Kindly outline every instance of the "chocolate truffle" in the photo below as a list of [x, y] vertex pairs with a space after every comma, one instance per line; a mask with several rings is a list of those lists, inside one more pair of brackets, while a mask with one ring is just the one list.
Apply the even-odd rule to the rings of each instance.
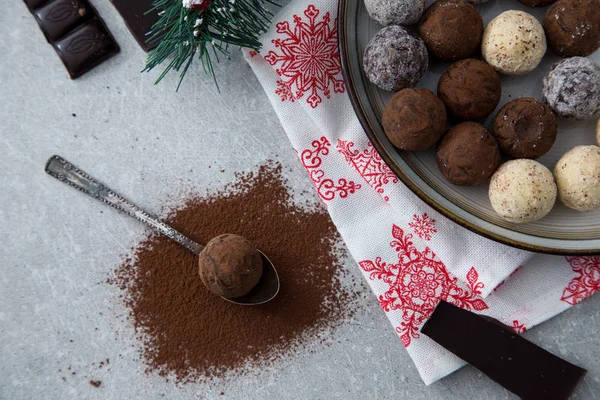
[[406, 88], [395, 94], [386, 105], [382, 118], [382, 125], [389, 140], [399, 149], [411, 151], [424, 151], [434, 146], [445, 132], [447, 119], [446, 110], [443, 102], [428, 89], [420, 88]]
[[464, 120], [476, 120], [484, 118], [496, 108], [501, 98], [501, 79], [491, 66], [481, 60], [467, 59], [456, 62], [449, 67], [440, 78], [437, 89], [438, 95], [446, 105], [451, 113]]
[[392, 91], [398, 91], [405, 88], [415, 86], [425, 73], [428, 67], [428, 55], [425, 44], [420, 38], [412, 36], [407, 30], [400, 26], [392, 25], [382, 29], [375, 35], [366, 48], [364, 54], [363, 66], [368, 79], [383, 90]]
[[499, 72], [509, 75], [524, 75], [534, 70], [538, 65], [546, 52], [547, 46], [544, 31], [538, 20], [529, 14], [521, 11], [509, 10], [497, 16], [485, 27], [482, 43], [482, 54], [485, 60]]
[[481, 4], [486, 2], [490, 0], [468, 0], [470, 3], [475, 4]]
[[489, 197], [492, 207], [502, 219], [515, 223], [526, 223], [535, 221], [547, 215], [553, 207], [557, 196], [557, 188], [551, 171], [543, 165], [536, 161], [527, 159], [510, 160], [503, 164], [492, 177], [489, 188]]
[[481, 184], [487, 181], [500, 164], [500, 153], [497, 142], [489, 130], [479, 123], [471, 122], [463, 122], [450, 129], [443, 138], [436, 150], [436, 161], [439, 168], [446, 179], [455, 185], [470, 186]]
[[430, 54], [443, 61], [455, 61], [469, 57], [476, 52], [481, 44], [483, 33], [483, 20], [474, 6], [465, 0], [440, 0], [433, 3], [426, 11], [419, 24], [418, 33], [425, 43]]
[[216, 237], [209, 241], [199, 256], [199, 274], [204, 284], [211, 292], [222, 297], [231, 299], [245, 295], [258, 283], [261, 277], [263, 268], [261, 255], [255, 247], [245, 238], [237, 235], [225, 234]]
[[592, 145], [588, 146], [579, 146], [572, 149], [561, 157], [554, 169], [554, 174], [558, 188], [558, 196], [565, 206], [583, 212], [596, 210], [600, 209], [600, 147]]
[[535, 159], [549, 151], [555, 141], [558, 130], [558, 127], [555, 116], [550, 107], [545, 103], [533, 98], [518, 98], [504, 105], [497, 115], [494, 121], [493, 133], [502, 151], [513, 158], [524, 158]]
[[555, 2], [557, 0], [518, 0], [523, 4], [532, 7], [544, 7], [549, 5]]
[[569, 119], [581, 120], [594, 117], [600, 110], [600, 64], [583, 57], [573, 57], [564, 60], [554, 65], [550, 72], [544, 77], [542, 86], [544, 99], [558, 116]]
[[587, 56], [593, 53], [600, 48], [600, 0], [560, 0], [547, 10], [543, 23], [546, 34], [548, 45], [553, 52], [562, 57]]
[[426, 0], [364, 0], [364, 5], [370, 17], [383, 26], [394, 25], [412, 25], [418, 22], [426, 6]]

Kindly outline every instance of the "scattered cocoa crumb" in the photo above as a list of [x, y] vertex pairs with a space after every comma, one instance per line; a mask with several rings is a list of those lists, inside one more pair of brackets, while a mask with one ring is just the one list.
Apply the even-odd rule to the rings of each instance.
[[90, 385], [91, 385], [97, 388], [99, 388], [100, 387], [102, 382], [99, 380], [91, 380], [89, 381]]

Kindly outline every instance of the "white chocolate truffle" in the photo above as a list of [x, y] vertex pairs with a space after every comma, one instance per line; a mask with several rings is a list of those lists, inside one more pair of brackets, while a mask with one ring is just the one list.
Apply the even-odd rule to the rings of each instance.
[[524, 223], [536, 221], [549, 213], [555, 202], [557, 194], [557, 188], [551, 171], [543, 165], [533, 160], [525, 159], [510, 160], [499, 167], [491, 179], [489, 190], [489, 196], [492, 207], [502, 219], [515, 223]]
[[510, 10], [497, 16], [485, 27], [482, 43], [482, 54], [486, 62], [499, 72], [509, 75], [524, 75], [534, 70], [543, 58], [547, 48], [545, 33], [541, 24], [531, 15], [522, 11]]
[[426, 7], [426, 0], [364, 0], [364, 5], [370, 17], [383, 26], [394, 25], [412, 25], [417, 23], [421, 17]]
[[587, 146], [579, 146], [572, 149], [563, 155], [554, 168], [554, 174], [558, 188], [558, 196], [565, 206], [583, 212], [596, 210], [600, 209], [600, 147], [592, 145]]

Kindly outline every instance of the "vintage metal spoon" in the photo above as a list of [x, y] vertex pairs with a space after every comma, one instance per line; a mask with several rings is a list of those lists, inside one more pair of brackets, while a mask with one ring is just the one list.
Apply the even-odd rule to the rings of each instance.
[[[48, 174], [65, 183], [143, 222], [155, 230], [161, 233], [195, 253], [199, 255], [203, 247], [183, 235], [161, 221], [153, 215], [148, 213], [119, 195], [109, 188], [61, 157], [54, 155], [48, 160], [45, 170]], [[257, 305], [270, 301], [278, 294], [280, 286], [279, 278], [275, 268], [266, 255], [259, 250], [263, 261], [263, 272], [260, 280], [256, 286], [246, 295], [232, 299], [222, 298], [233, 303], [243, 305]]]

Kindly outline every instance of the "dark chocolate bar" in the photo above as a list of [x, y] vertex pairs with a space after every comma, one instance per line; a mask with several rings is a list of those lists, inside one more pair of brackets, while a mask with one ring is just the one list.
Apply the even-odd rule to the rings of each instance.
[[31, 12], [35, 17], [48, 42], [52, 45], [60, 57], [72, 79], [76, 78], [119, 52], [119, 47], [92, 5], [86, 0], [24, 0]]
[[24, 0], [25, 3], [31, 11], [32, 11], [38, 8], [48, 1], [49, 0]]
[[442, 301], [420, 331], [485, 374], [508, 390], [527, 400], [561, 400], [570, 399], [585, 375], [587, 371], [560, 358], [521, 337], [511, 329], [495, 319], [478, 315]]
[[148, 33], [151, 29], [153, 24], [159, 20], [158, 9], [151, 12], [147, 12], [153, 7], [153, 0], [111, 0], [114, 6], [121, 15], [131, 33], [137, 41], [144, 51], [148, 52], [157, 46], [160, 40], [156, 39], [151, 42], [147, 40], [149, 38]]

